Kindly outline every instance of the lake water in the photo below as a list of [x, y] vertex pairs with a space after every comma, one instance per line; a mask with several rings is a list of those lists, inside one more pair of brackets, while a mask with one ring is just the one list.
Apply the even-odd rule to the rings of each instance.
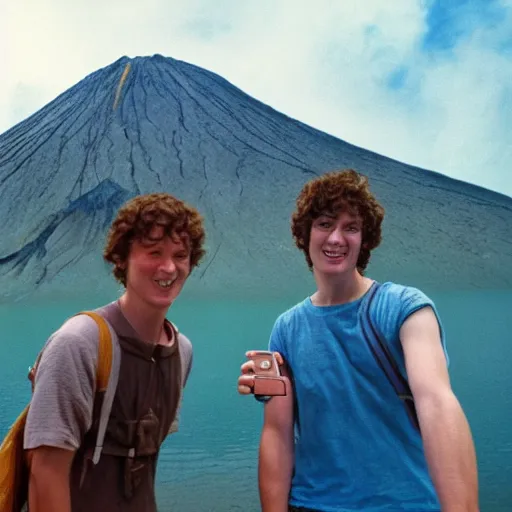
[[[168, 315], [194, 343], [194, 366], [186, 389], [179, 433], [167, 439], [161, 453], [158, 470], [158, 498], [161, 511], [199, 512], [260, 511], [257, 492], [257, 449], [262, 418], [262, 406], [249, 397], [237, 396], [236, 380], [244, 352], [250, 348], [266, 348], [270, 331], [276, 316], [303, 297], [293, 297], [279, 302], [203, 302], [178, 300]], [[447, 334], [453, 386], [469, 419], [477, 447], [482, 512], [509, 512], [512, 508], [512, 397], [510, 379], [512, 364], [512, 291], [503, 291], [441, 294], [431, 294], [439, 308]], [[4, 436], [7, 429], [30, 397], [30, 386], [26, 377], [28, 368], [48, 335], [62, 323], [63, 319], [80, 310], [100, 306], [114, 297], [91, 301], [30, 303], [0, 306], [0, 437]]]

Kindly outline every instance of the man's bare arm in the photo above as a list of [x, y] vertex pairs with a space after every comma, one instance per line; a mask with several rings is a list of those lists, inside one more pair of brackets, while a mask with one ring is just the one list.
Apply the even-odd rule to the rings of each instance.
[[51, 447], [44, 446], [35, 449], [29, 450], [27, 456], [30, 468], [29, 483], [29, 508], [30, 512], [71, 512], [70, 483], [70, 472], [72, 463], [75, 453], [74, 451]]
[[[258, 476], [260, 497], [262, 512], [287, 512], [289, 495], [294, 464], [293, 405], [293, 390], [286, 367], [282, 366], [281, 371], [286, 383], [286, 396], [274, 396], [264, 407], [264, 422], [260, 439]], [[249, 361], [242, 366], [242, 373], [238, 381], [238, 389], [241, 394], [247, 394], [252, 393], [254, 365], [253, 361]], [[277, 355], [279, 362], [283, 362], [281, 356]]]
[[404, 323], [400, 331], [400, 337], [404, 352], [408, 379], [415, 402], [423, 440], [426, 457], [430, 473], [440, 501], [443, 512], [478, 512], [478, 483], [475, 450], [469, 426], [463, 411], [451, 387], [437, 319], [431, 307], [426, 307], [411, 315]]
[[276, 396], [264, 405], [264, 422], [261, 435], [259, 454], [259, 466], [258, 470], [259, 488], [262, 512], [287, 512], [294, 462], [293, 407], [293, 390], [289, 379], [286, 379], [287, 396]]

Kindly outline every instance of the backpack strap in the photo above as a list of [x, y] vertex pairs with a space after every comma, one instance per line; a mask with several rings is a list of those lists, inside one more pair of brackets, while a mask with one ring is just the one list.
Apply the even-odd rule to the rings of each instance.
[[84, 311], [78, 314], [87, 315], [95, 321], [99, 330], [98, 353], [98, 362], [96, 376], [96, 392], [103, 393], [96, 439], [92, 459], [93, 464], [97, 464], [100, 459], [106, 431], [119, 376], [121, 353], [117, 335], [105, 318], [99, 314], [91, 311]]
[[408, 416], [414, 428], [419, 432], [420, 429], [413, 396], [407, 381], [402, 374], [385, 341], [381, 336], [371, 318], [370, 307], [377, 292], [380, 287], [380, 283], [374, 282], [364, 298], [359, 309], [359, 314], [363, 337], [366, 342], [371, 353], [379, 366], [382, 370], [398, 396], [404, 405]]

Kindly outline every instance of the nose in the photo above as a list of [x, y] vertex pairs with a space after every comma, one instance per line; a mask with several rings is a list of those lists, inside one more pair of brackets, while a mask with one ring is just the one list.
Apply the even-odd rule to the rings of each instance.
[[344, 238], [342, 230], [339, 228], [335, 228], [330, 232], [327, 240], [331, 243], [341, 245], [344, 243]]
[[161, 264], [160, 266], [160, 270], [165, 272], [169, 274], [174, 274], [176, 271], [176, 265], [172, 257], [168, 257], [163, 259]]

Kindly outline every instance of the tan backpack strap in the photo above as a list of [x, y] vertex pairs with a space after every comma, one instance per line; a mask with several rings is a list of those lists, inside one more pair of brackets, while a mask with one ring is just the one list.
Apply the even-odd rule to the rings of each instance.
[[99, 330], [98, 361], [96, 376], [96, 388], [97, 392], [102, 392], [106, 391], [112, 368], [113, 354], [112, 337], [107, 323], [102, 316], [94, 312], [89, 311], [85, 311], [80, 313], [91, 317], [97, 323]]

